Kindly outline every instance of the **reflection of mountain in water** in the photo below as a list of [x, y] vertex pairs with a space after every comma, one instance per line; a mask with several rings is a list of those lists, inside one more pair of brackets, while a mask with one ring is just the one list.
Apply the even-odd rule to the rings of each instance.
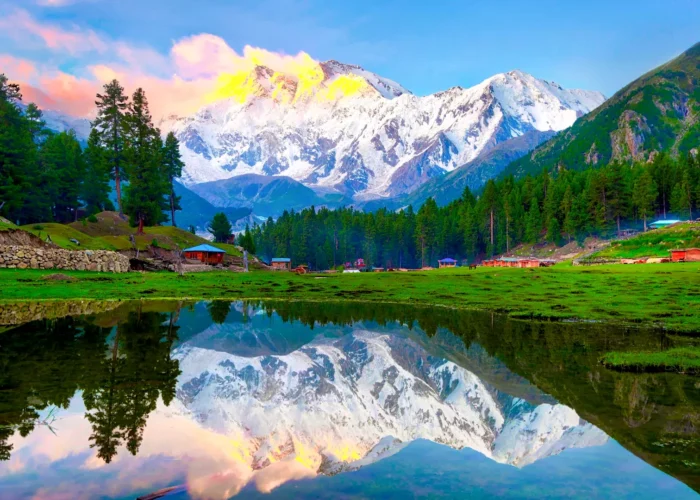
[[[355, 469], [394, 453], [410, 441], [423, 438], [455, 448], [469, 447], [499, 462], [522, 466], [571, 448], [601, 445], [609, 439], [602, 431], [580, 419], [571, 408], [551, 402], [537, 405], [504, 392], [475, 374], [484, 363], [484, 353], [479, 347], [473, 347], [461, 353], [461, 359], [471, 359], [473, 371], [428, 351], [416, 338], [390, 328], [368, 330], [357, 328], [342, 337], [320, 336], [288, 354], [272, 355], [265, 353], [256, 356], [247, 348], [240, 354], [224, 349], [203, 348], [200, 334], [174, 352], [183, 372], [178, 382], [177, 397], [190, 417], [212, 430], [235, 437], [241, 446], [243, 458], [251, 469], [263, 469], [273, 463], [292, 459], [319, 473], [330, 474]], [[210, 339], [212, 332], [205, 333], [204, 338]]]

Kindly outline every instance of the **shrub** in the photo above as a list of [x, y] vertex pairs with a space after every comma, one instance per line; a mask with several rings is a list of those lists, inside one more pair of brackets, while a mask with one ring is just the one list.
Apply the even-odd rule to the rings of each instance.
[[159, 248], [159, 243], [157, 239], [155, 238], [154, 238], [151, 243], [151, 246], [157, 248]]
[[87, 218], [87, 220], [88, 222], [93, 223], [97, 223], [98, 221], [97, 217], [93, 214]]
[[32, 225], [32, 229], [37, 230], [39, 231], [44, 230], [44, 226], [40, 225], [41, 224], [37, 224], [33, 226]]

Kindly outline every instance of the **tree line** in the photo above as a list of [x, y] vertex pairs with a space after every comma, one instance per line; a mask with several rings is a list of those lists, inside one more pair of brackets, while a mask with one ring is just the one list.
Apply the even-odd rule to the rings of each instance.
[[131, 225], [142, 231], [145, 225], [156, 225], [171, 221], [175, 226], [175, 211], [181, 208], [173, 187], [173, 181], [181, 175], [184, 164], [181, 160], [178, 141], [171, 131], [163, 142], [159, 129], [154, 126], [145, 91], [139, 87], [130, 98], [117, 80], [110, 81], [96, 97], [97, 114], [84, 148], [72, 130], [57, 133], [47, 129], [40, 109], [32, 103], [23, 105], [20, 85], [9, 82], [5, 74], [0, 74], [0, 215], [20, 224], [53, 221], [64, 223], [76, 221], [81, 214], [87, 217], [101, 211], [116, 209], [110, 198], [113, 181], [119, 214], [127, 214]]
[[438, 259], [446, 257], [472, 261], [508, 252], [521, 243], [535, 244], [545, 241], [561, 245], [575, 240], [581, 243], [588, 236], [610, 237], [624, 228], [647, 229], [647, 224], [652, 217], [691, 219], [700, 204], [700, 163], [694, 155], [677, 158], [660, 152], [649, 163], [615, 163], [600, 168], [578, 171], [560, 169], [552, 172], [544, 170], [538, 175], [517, 179], [511, 176], [489, 181], [477, 196], [467, 188], [461, 198], [441, 207], [431, 198], [416, 211], [411, 207], [394, 212], [383, 209], [367, 213], [349, 207], [336, 210], [310, 208], [297, 212], [285, 212], [276, 221], [271, 218], [251, 230], [255, 247], [262, 258], [290, 257], [295, 265], [303, 263], [317, 269], [328, 269], [362, 257], [368, 266], [416, 268], [436, 264]]

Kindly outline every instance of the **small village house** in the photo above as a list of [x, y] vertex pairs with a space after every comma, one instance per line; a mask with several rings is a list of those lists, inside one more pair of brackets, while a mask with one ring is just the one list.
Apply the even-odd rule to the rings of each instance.
[[291, 270], [291, 258], [273, 258], [271, 261], [271, 266], [273, 270], [282, 271], [287, 271]]
[[457, 262], [455, 259], [449, 258], [445, 258], [438, 261], [439, 265], [439, 268], [449, 268], [456, 267]]
[[225, 255], [225, 251], [207, 244], [204, 244], [186, 249], [184, 251], [185, 258], [189, 260], [196, 260], [206, 264], [214, 265], [221, 264]]
[[540, 267], [540, 261], [541, 260], [532, 258], [530, 259], [524, 258], [526, 259], [521, 259], [518, 263], [518, 267], [523, 268], [536, 268]]
[[696, 262], [700, 261], [700, 249], [696, 248], [689, 248], [687, 249], [681, 249], [671, 250], [671, 258], [672, 262]]

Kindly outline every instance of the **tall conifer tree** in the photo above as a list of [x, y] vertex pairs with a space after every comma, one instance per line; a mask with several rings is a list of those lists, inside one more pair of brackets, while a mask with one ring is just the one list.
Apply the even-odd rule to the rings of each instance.
[[95, 103], [98, 109], [98, 114], [93, 126], [99, 131], [102, 146], [105, 150], [105, 161], [111, 176], [115, 181], [115, 185], [119, 212], [123, 214], [121, 183], [125, 178], [126, 155], [125, 148], [125, 116], [128, 106], [128, 98], [124, 93], [124, 89], [116, 79], [104, 86], [103, 94], [97, 94], [97, 99]]

